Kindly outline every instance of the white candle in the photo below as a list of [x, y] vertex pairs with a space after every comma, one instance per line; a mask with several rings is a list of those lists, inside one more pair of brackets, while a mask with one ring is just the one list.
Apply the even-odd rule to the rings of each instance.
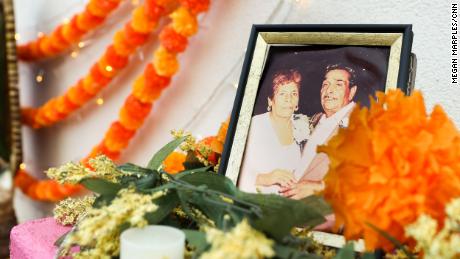
[[121, 242], [120, 249], [120, 259], [184, 259], [185, 234], [180, 229], [167, 226], [158, 226], [148, 226], [144, 228], [132, 228], [127, 230], [122, 233], [120, 238]]

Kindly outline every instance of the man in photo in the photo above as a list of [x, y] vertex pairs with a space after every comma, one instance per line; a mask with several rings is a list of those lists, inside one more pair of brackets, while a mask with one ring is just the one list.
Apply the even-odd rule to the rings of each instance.
[[342, 64], [335, 64], [333, 65], [328, 65], [325, 71], [324, 78], [320, 92], [321, 104], [323, 111], [314, 115], [311, 121], [315, 127], [308, 141], [302, 154], [300, 165], [296, 168], [295, 173], [296, 178], [299, 179], [296, 183], [287, 187], [281, 188], [280, 192], [283, 196], [295, 199], [301, 199], [313, 194], [317, 191], [322, 190], [324, 186], [322, 181], [328, 169], [329, 161], [327, 156], [323, 153], [317, 154], [316, 150], [317, 146], [326, 144], [329, 139], [334, 136], [340, 127], [347, 127], [349, 116], [355, 105], [353, 100], [358, 88], [356, 84], [356, 76], [354, 70]]

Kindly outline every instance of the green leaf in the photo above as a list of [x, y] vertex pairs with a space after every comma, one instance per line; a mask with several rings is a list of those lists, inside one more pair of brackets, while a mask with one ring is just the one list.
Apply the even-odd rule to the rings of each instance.
[[100, 208], [104, 206], [109, 205], [114, 198], [115, 200], [116, 194], [112, 194], [114, 195], [101, 195], [96, 198], [92, 206], [95, 208]]
[[280, 241], [287, 235], [288, 235], [293, 227], [308, 227], [312, 228], [324, 222], [325, 220], [323, 216], [313, 207], [306, 204], [301, 201], [289, 199], [281, 196], [272, 194], [270, 195], [239, 192], [237, 197], [241, 200], [258, 205], [262, 211], [262, 216], [258, 219], [252, 219], [251, 222], [256, 229], [261, 230], [269, 234], [278, 241]]
[[152, 173], [152, 170], [145, 168], [139, 166], [131, 163], [127, 163], [116, 167], [121, 171], [127, 173], [136, 174], [140, 174], [140, 175]]
[[91, 191], [98, 193], [102, 195], [115, 195], [119, 192], [118, 191], [122, 189], [122, 186], [118, 184], [107, 181], [103, 179], [95, 178], [86, 178], [80, 181], [80, 183], [86, 188]]
[[218, 228], [222, 227], [224, 212], [225, 214], [225, 207], [223, 206], [224, 202], [216, 203], [213, 202], [213, 197], [206, 197], [211, 195], [200, 193], [195, 192], [187, 189], [178, 188], [179, 196], [183, 204], [189, 204], [193, 205], [193, 207], [197, 208], [205, 215], [211, 220], [215, 223]]
[[333, 214], [333, 210], [331, 206], [326, 202], [322, 196], [315, 195], [311, 195], [301, 200], [302, 202], [311, 207], [315, 208], [316, 211], [320, 213], [324, 216], [328, 215]]
[[159, 169], [162, 164], [162, 163], [169, 155], [171, 153], [178, 147], [179, 147], [182, 142], [186, 139], [185, 135], [184, 137], [179, 138], [172, 141], [159, 150], [152, 158], [149, 162], [147, 168], [153, 170], [159, 170]]
[[392, 236], [388, 233], [382, 230], [376, 226], [368, 222], [366, 224], [378, 233], [384, 237], [388, 240], [396, 247], [399, 249], [401, 249], [409, 259], [413, 259], [416, 257], [411, 253], [410, 253], [402, 243], [394, 237]]
[[205, 166], [207, 167], [203, 167], [187, 170], [180, 172], [174, 176], [175, 179], [179, 179], [187, 175], [194, 174], [194, 173], [207, 172], [211, 167], [209, 166]]
[[182, 231], [185, 233], [187, 241], [191, 246], [195, 247], [197, 253], [200, 253], [204, 251], [209, 246], [206, 240], [206, 234], [202, 232], [195, 230], [183, 229]]
[[349, 243], [347, 244], [341, 248], [335, 257], [335, 259], [354, 259], [355, 257], [354, 249], [354, 245], [353, 243]]
[[285, 259], [320, 259], [323, 257], [314, 254], [310, 254], [306, 252], [299, 251], [298, 249], [291, 247], [278, 244], [274, 244], [274, 249], [276, 256], [276, 258]]
[[156, 205], [157, 203], [158, 208], [156, 211], [149, 213], [145, 214], [144, 218], [146, 219], [149, 225], [157, 224], [159, 223], [164, 219], [171, 213], [173, 209], [179, 205], [179, 199], [176, 193], [177, 192], [169, 191], [165, 196], [158, 198], [155, 202]]
[[150, 174], [137, 180], [134, 183], [137, 189], [142, 190], [154, 187], [156, 187], [156, 185], [159, 179], [159, 176], [156, 174]]
[[215, 173], [207, 172], [198, 172], [194, 173], [185, 175], [179, 179], [195, 186], [199, 186], [206, 185], [209, 189], [221, 192], [230, 195], [234, 195], [239, 191], [232, 182], [231, 180], [222, 175], [219, 175]]

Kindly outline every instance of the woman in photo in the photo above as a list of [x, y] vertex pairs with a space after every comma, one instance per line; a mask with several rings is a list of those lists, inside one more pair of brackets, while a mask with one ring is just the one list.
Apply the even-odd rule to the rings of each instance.
[[278, 193], [281, 187], [285, 188], [291, 185], [297, 181], [293, 173], [299, 162], [301, 155], [300, 148], [294, 137], [293, 115], [299, 108], [299, 94], [301, 82], [301, 75], [296, 69], [291, 69], [277, 72], [273, 77], [269, 96], [267, 99], [267, 112], [257, 115], [252, 118], [239, 180], [239, 187], [244, 191], [249, 192]]

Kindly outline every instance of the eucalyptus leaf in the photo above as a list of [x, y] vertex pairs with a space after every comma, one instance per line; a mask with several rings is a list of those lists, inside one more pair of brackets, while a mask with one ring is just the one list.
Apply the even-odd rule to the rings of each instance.
[[126, 163], [117, 167], [120, 171], [127, 173], [136, 174], [142, 175], [152, 173], [152, 170], [130, 163]]
[[355, 258], [354, 245], [353, 243], [349, 243], [342, 247], [334, 258], [335, 259], [353, 259]]
[[173, 209], [179, 205], [179, 199], [175, 191], [169, 191], [165, 196], [158, 198], [155, 202], [155, 203], [158, 207], [159, 208], [155, 211], [145, 214], [144, 218], [146, 219], [149, 225], [157, 224], [159, 223], [164, 219], [171, 213]]
[[137, 189], [142, 190], [155, 187], [159, 179], [159, 176], [156, 174], [150, 174], [146, 176], [139, 179], [135, 181], [135, 185]]
[[329, 215], [333, 213], [333, 210], [331, 206], [326, 202], [322, 196], [315, 195], [311, 195], [301, 200], [304, 203], [311, 207], [314, 207], [316, 211], [320, 213], [324, 216]]
[[193, 246], [198, 254], [206, 250], [209, 245], [206, 240], [206, 234], [197, 230], [183, 229], [182, 231], [185, 233], [187, 241], [191, 247], [192, 246]]
[[182, 142], [188, 137], [185, 136], [174, 140], [170, 142], [157, 152], [151, 159], [148, 164], [147, 168], [153, 170], [159, 170], [163, 162], [175, 149], [179, 147]]
[[293, 227], [308, 227], [312, 228], [324, 222], [325, 220], [323, 216], [313, 207], [306, 204], [301, 201], [289, 199], [278, 195], [270, 194], [272, 195], [256, 194], [240, 192], [237, 196], [239, 199], [259, 205], [262, 210], [262, 216], [257, 219], [253, 219], [251, 222], [254, 227], [269, 234], [276, 240], [280, 241], [287, 235], [288, 235]]
[[205, 185], [207, 188], [227, 194], [231, 195], [235, 195], [239, 191], [235, 186], [230, 179], [226, 178], [225, 176], [210, 172], [197, 172], [195, 173], [185, 175], [179, 179], [195, 186]]
[[86, 178], [80, 181], [80, 182], [83, 186], [89, 190], [102, 195], [116, 195], [122, 188], [122, 186], [118, 184], [107, 181], [103, 179], [97, 178]]
[[178, 173], [175, 175], [174, 176], [175, 179], [179, 179], [187, 175], [194, 174], [194, 173], [207, 172], [212, 167], [208, 166], [205, 166], [207, 167], [201, 167], [188, 170], [183, 171]]
[[109, 205], [114, 198], [115, 200], [116, 194], [112, 194], [114, 195], [101, 195], [97, 197], [93, 203], [93, 207], [96, 208], [101, 208], [101, 207]]
[[179, 196], [184, 203], [190, 204], [199, 209], [207, 217], [215, 223], [218, 228], [222, 228], [223, 218], [225, 211], [224, 202], [222, 202], [219, 204], [212, 201], [212, 198], [208, 197], [205, 193], [199, 193], [188, 190], [181, 190], [179, 187], [178, 191], [180, 194]]

